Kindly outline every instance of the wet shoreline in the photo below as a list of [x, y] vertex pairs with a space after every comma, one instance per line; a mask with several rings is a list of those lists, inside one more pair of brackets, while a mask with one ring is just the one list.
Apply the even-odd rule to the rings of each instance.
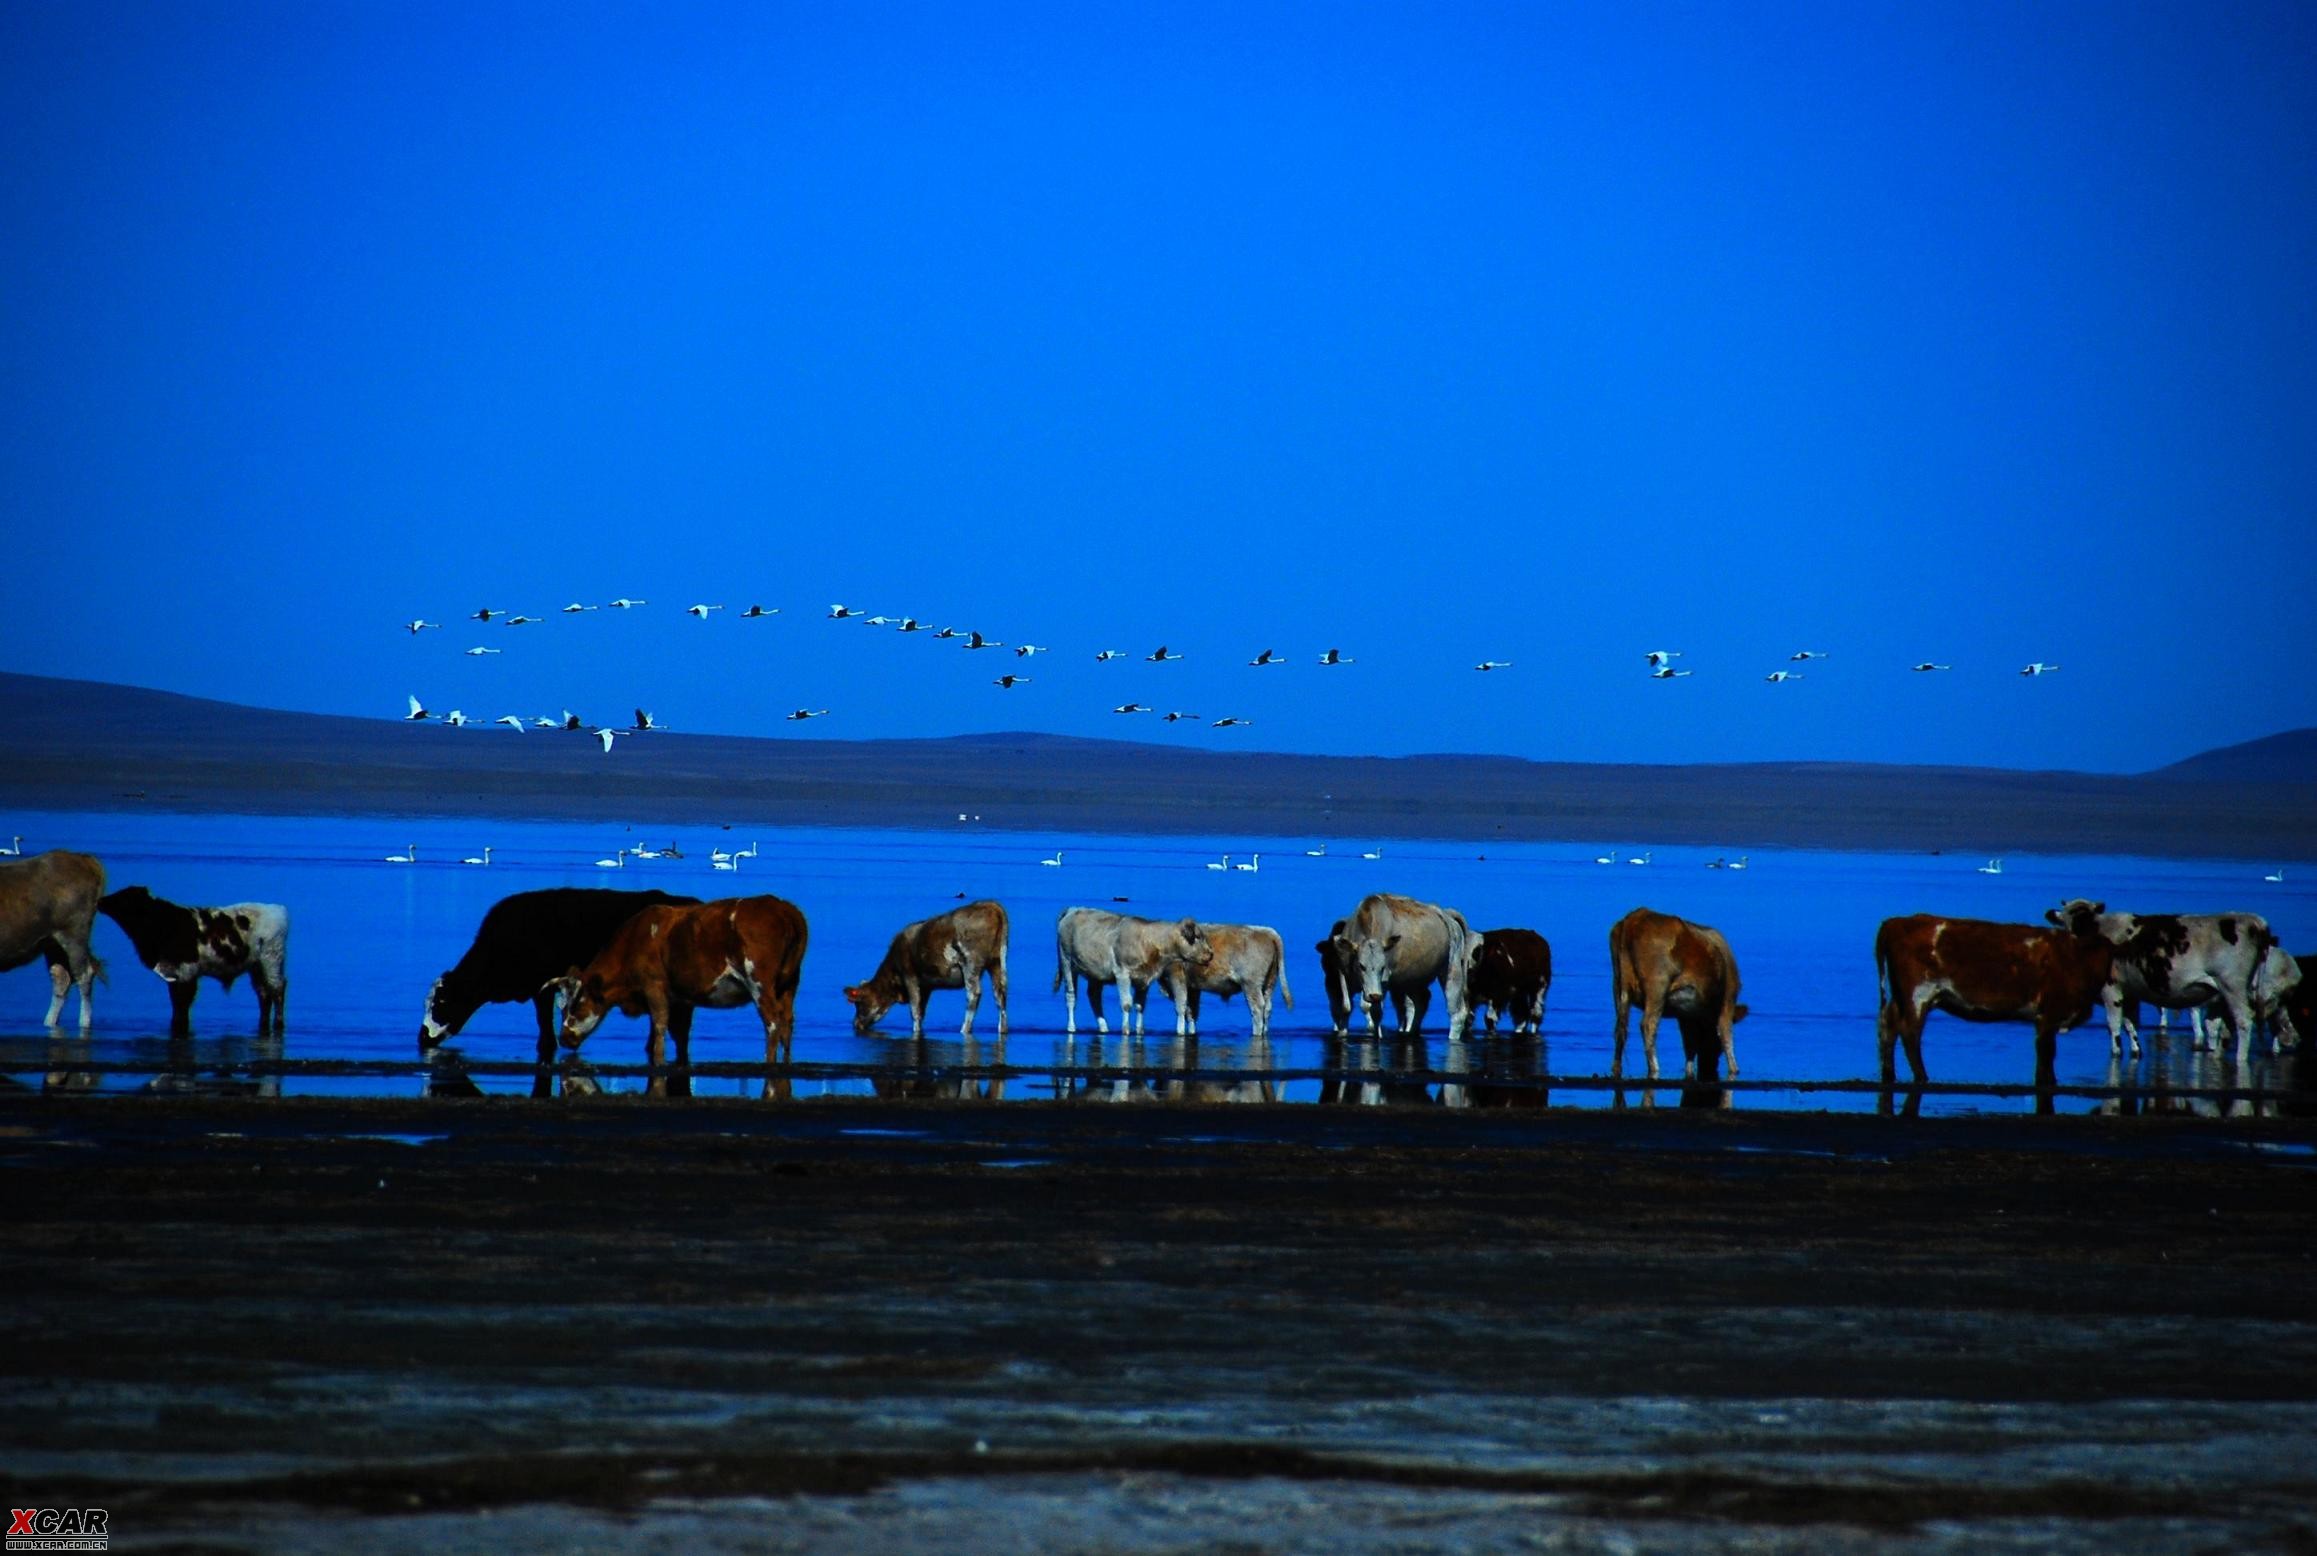
[[1433, 1519], [1484, 1543], [1507, 1526], [1702, 1549], [1740, 1533], [1833, 1549], [1866, 1527], [1927, 1544], [2031, 1521], [2126, 1548], [2167, 1549], [2186, 1527], [2238, 1546], [2317, 1533], [2317, 1323], [2317, 1122], [2268, 1119], [1892, 1119], [1807, 1113], [1537, 1112], [918, 1102], [229, 1100], [0, 1097], [0, 1143], [17, 1231], [1, 1397], [12, 1494], [115, 1506], [117, 1525], [240, 1548], [384, 1548], [451, 1530], [608, 1539], [678, 1525], [713, 1549], [765, 1542], [767, 1498], [839, 1550], [925, 1541], [889, 1521], [914, 1508], [957, 1549], [1007, 1549], [986, 1519], [1109, 1520], [1147, 1498], [1209, 1510], [1165, 1526], [1215, 1543], [1276, 1502]]

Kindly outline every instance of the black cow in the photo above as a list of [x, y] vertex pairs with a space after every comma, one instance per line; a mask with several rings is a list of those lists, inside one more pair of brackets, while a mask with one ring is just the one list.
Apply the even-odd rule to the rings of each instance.
[[[538, 1019], [538, 1063], [552, 1064], [557, 1050], [556, 998], [564, 980], [592, 961], [638, 911], [655, 905], [691, 906], [700, 899], [657, 891], [554, 888], [514, 894], [487, 911], [466, 954], [429, 989], [418, 1041], [422, 1058], [459, 1031], [476, 1010], [485, 1003], [531, 1001]], [[546, 1095], [549, 1080], [543, 1071], [535, 1083], [534, 1095]]]

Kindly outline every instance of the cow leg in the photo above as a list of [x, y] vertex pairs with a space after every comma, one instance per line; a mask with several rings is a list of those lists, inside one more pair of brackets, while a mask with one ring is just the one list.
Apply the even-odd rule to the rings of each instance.
[[1066, 1035], [1074, 1036], [1077, 1030], [1076, 1013], [1079, 980], [1076, 971], [1070, 971], [1065, 975], [1064, 986], [1066, 1005]]
[[169, 1034], [172, 1038], [184, 1038], [191, 1032], [190, 1013], [198, 987], [198, 980], [181, 981], [172, 981], [167, 984], [171, 1005], [171, 1016]]
[[1734, 1054], [1734, 1016], [1731, 1001], [1725, 1000], [1717, 1022], [1720, 1051], [1724, 1078], [1734, 1080], [1738, 1078], [1739, 1073]]
[[287, 987], [286, 970], [278, 967], [270, 971], [269, 980], [272, 986], [273, 1006], [273, 1032], [278, 1036], [286, 1030], [286, 997]]
[[689, 1067], [689, 1043], [695, 1007], [679, 1003], [672, 1005], [668, 1015], [667, 1028], [673, 1039], [674, 1055], [674, 1069], [668, 1081], [667, 1095], [687, 1098], [693, 1094]]
[[2048, 1018], [2039, 1018], [2035, 1028], [2036, 1060], [2035, 1084], [2038, 1094], [2036, 1111], [2040, 1114], [2050, 1114], [2056, 1110], [2053, 1091], [2056, 1086], [2056, 1051], [2057, 1025]]
[[[1420, 1034], [1424, 1018], [1428, 1012], [1431, 990], [1428, 984], [1419, 987], [1403, 1000], [1401, 1029], [1402, 1035], [1412, 1037]], [[1452, 1004], [1451, 1037], [1461, 1036], [1455, 1027]]]
[[551, 1070], [557, 1050], [556, 1025], [556, 985], [550, 983], [535, 994], [532, 1001], [538, 1027], [535, 1076], [532, 1095], [536, 1100], [552, 1096]]
[[998, 955], [991, 967], [991, 982], [998, 1009], [998, 1035], [1002, 1038], [1008, 1034], [1009, 1026], [1008, 1003], [1009, 996], [1007, 962], [1004, 944], [1001, 939]]
[[1653, 1081], [1659, 1078], [1660, 1072], [1656, 1049], [1656, 1039], [1662, 1015], [1661, 1007], [1655, 1002], [1645, 1001], [1642, 1009], [1640, 1028], [1648, 1078]]
[[1116, 986], [1121, 1009], [1121, 1036], [1140, 1035], [1145, 1031], [1142, 1007], [1136, 996], [1132, 976], [1122, 969], [1118, 973]]
[[1258, 1043], [1267, 1040], [1273, 994], [1270, 985], [1259, 983], [1245, 991], [1249, 1008], [1251, 1040]]
[[2112, 986], [2104, 993], [2103, 1002], [2107, 1024], [2111, 1039], [2111, 1056], [2119, 1056], [2122, 1051], [2121, 1035], [2127, 1032], [2131, 1033], [2133, 1054], [2137, 1057], [2141, 1052], [2136, 1019], [2138, 1001], [2125, 1001], [2119, 990]]
[[1612, 1077], [1623, 1077], [1623, 1059], [1628, 1038], [1631, 992], [1623, 980], [1613, 975], [1613, 1001], [1614, 1013]]
[[2224, 990], [2218, 1002], [2222, 1004], [2235, 1038], [2235, 1062], [2242, 1069], [2248, 1061], [2255, 1022], [2250, 1005], [2242, 997]]
[[914, 979], [905, 977], [904, 982], [905, 999], [910, 1010], [913, 1040], [922, 1040], [924, 1033], [924, 1021], [928, 990]]
[[1086, 991], [1090, 1012], [1094, 1020], [1098, 1036], [1107, 1034], [1109, 1029], [1105, 1012], [1104, 991], [1108, 985], [1089, 974], [1086, 980]]
[[971, 1037], [982, 993], [982, 969], [979, 964], [969, 960], [966, 964], [964, 986], [965, 1012], [959, 1035]]
[[43, 1026], [49, 1028], [57, 1026], [68, 992], [72, 985], [72, 979], [63, 960], [52, 954], [49, 959], [49, 967], [52, 990], [52, 1001], [43, 1020]]
[[1545, 1011], [1547, 992], [1546, 988], [1540, 986], [1531, 1003], [1529, 1017], [1528, 1032], [1532, 1034], [1540, 1034]]
[[1195, 986], [1190, 986], [1185, 997], [1186, 1003], [1180, 1009], [1187, 1023], [1187, 1034], [1195, 1037], [1197, 1033], [1203, 992]]

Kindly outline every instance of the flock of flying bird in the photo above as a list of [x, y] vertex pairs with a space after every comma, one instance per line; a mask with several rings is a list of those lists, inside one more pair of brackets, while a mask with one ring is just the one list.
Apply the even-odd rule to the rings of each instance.
[[[840, 603], [831, 605], [825, 618], [957, 642], [968, 651], [1008, 650], [1021, 661], [1053, 650], [1034, 643], [1008, 644], [988, 638], [978, 631], [931, 625], [913, 617], [866, 613]], [[591, 733], [609, 754], [617, 738], [662, 730], [652, 713], [639, 707], [630, 725], [592, 725], [567, 709], [558, 718], [505, 715], [484, 722], [517, 730], [538, 729]], [[1668, 681], [1693, 675], [1694, 671], [1673, 666], [1681, 651], [1654, 650], [1644, 655], [1650, 679]], [[539, 624], [548, 619], [484, 607], [469, 614], [466, 620], [515, 628]], [[1217, 730], [1249, 726], [1254, 720], [1236, 715], [1208, 721], [1194, 713], [1172, 709], [1160, 716], [1164, 723], [1202, 722]], [[620, 597], [600, 606], [573, 602], [555, 614], [575, 615], [600, 609], [627, 610], [649, 606], [649, 600]], [[1035, 679], [1017, 670], [996, 675], [991, 684], [1008, 691]], [[1331, 647], [1316, 657], [1319, 667], [1350, 666], [1358, 661]], [[1139, 658], [1148, 663], [1177, 662], [1187, 657], [1163, 644]], [[693, 603], [682, 613], [703, 622], [727, 607], [720, 603]], [[782, 613], [780, 608], [753, 604], [735, 613], [739, 620], [765, 619]], [[405, 720], [426, 723], [438, 718], [413, 694]], [[1267, 669], [1290, 661], [1267, 647], [1246, 664]], [[1154, 706], [1131, 700], [1111, 707], [1111, 713], [1128, 715], [1156, 712]], [[2058, 671], [2060, 665], [2038, 661], [2021, 667], [2020, 676], [2035, 677]], [[1805, 678], [1802, 671], [1780, 668], [1762, 677], [1776, 685]], [[790, 722], [828, 716], [830, 709], [799, 708], [784, 716]], [[444, 623], [415, 619], [403, 624], [409, 635], [444, 628]], [[1513, 669], [1513, 661], [1486, 659], [1472, 666], [1479, 673]], [[438, 720], [457, 728], [476, 722], [454, 707]], [[1789, 663], [1805, 663], [1830, 657], [1823, 651], [1801, 650], [1789, 655]], [[1104, 648], [1092, 656], [1098, 664], [1130, 657], [1120, 650]], [[1953, 666], [1926, 661], [1911, 666], [1914, 673], [1946, 672]], [[463, 651], [469, 658], [499, 654], [499, 648], [479, 644]]]

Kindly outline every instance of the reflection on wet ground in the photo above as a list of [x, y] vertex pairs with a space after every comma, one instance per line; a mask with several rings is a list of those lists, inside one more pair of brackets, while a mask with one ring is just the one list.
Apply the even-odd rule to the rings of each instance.
[[301, 1058], [291, 1037], [164, 1038], [101, 1042], [55, 1033], [0, 1038], [0, 1086], [59, 1092], [275, 1097], [349, 1088], [456, 1099], [488, 1095], [591, 1096], [640, 1092], [655, 1074], [669, 1074], [676, 1094], [728, 1095], [774, 1083], [775, 1092], [802, 1098], [854, 1095], [894, 1099], [1295, 1104], [1535, 1110], [1558, 1106], [1776, 1110], [1866, 1105], [1885, 1115], [1919, 1116], [1929, 1102], [1942, 1111], [2086, 1111], [2112, 1116], [2268, 1117], [2317, 1115], [2317, 1066], [2303, 1064], [2298, 1050], [2258, 1052], [2241, 1070], [2226, 1047], [2200, 1051], [2187, 1036], [2156, 1036], [2142, 1057], [2112, 1056], [2095, 1082], [2058, 1085], [1723, 1077], [1713, 1055], [1694, 1079], [1672, 1072], [1658, 1081], [1553, 1071], [1551, 1041], [1532, 1034], [1477, 1037], [1305, 1034], [1294, 1040], [1304, 1062], [1291, 1062], [1289, 1041], [1191, 1035], [898, 1038], [876, 1063], [697, 1063], [662, 1071], [565, 1055], [549, 1066], [473, 1060], [454, 1042], [423, 1063]]

